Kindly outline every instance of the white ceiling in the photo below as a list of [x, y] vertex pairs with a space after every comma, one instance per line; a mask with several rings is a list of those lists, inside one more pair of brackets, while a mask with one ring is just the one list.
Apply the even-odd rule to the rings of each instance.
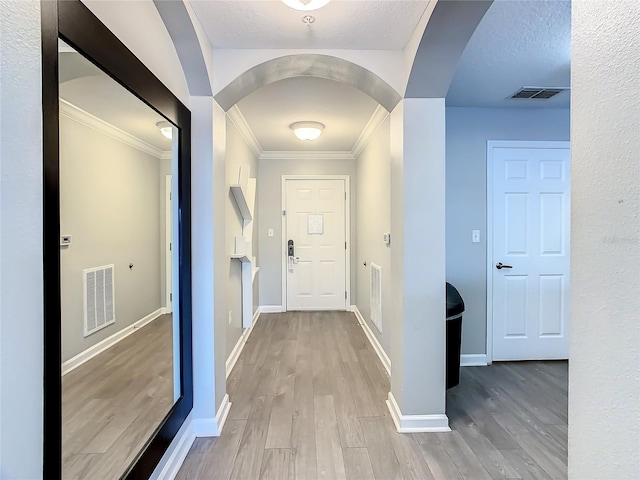
[[[279, 81], [259, 89], [246, 97], [237, 105], [262, 148], [267, 151], [350, 151], [379, 104], [371, 98], [354, 87], [344, 85], [330, 80], [307, 77], [299, 77]], [[312, 142], [304, 142], [297, 139], [289, 127], [293, 123], [298, 121], [318, 121], [323, 123], [326, 127], [319, 139]]]
[[[464, 52], [447, 96], [447, 105], [481, 107], [569, 107], [570, 93], [564, 92], [549, 100], [512, 100], [507, 98], [524, 86], [570, 86], [570, 0], [496, 0], [481, 22]], [[306, 14], [289, 8], [279, 0], [250, 1], [240, 0], [191, 0], [191, 4], [215, 48], [314, 48], [402, 50], [429, 2], [425, 1], [381, 0], [334, 0], [319, 10], [310, 13], [317, 18], [312, 26], [305, 26], [300, 19]], [[299, 78], [276, 83], [258, 90], [241, 101], [238, 106], [261, 146], [266, 151], [351, 150], [376, 107], [376, 103], [354, 88], [343, 86], [330, 81], [310, 78]], [[293, 136], [287, 125], [300, 120], [313, 120], [325, 123], [326, 129], [318, 141], [302, 143]]]
[[[214, 48], [309, 49], [403, 50], [429, 2], [417, 0], [334, 0], [321, 9], [309, 12], [302, 12], [289, 8], [279, 0], [189, 0]], [[302, 22], [302, 17], [307, 14], [314, 16], [316, 21], [309, 27]]]
[[460, 60], [447, 96], [447, 106], [495, 107], [548, 107], [569, 108], [570, 92], [566, 91], [548, 100], [524, 100], [506, 99], [523, 86], [570, 87], [570, 67], [571, 3], [567, 0], [495, 0], [473, 35]]
[[171, 151], [171, 141], [162, 136], [156, 124], [164, 119], [147, 105], [82, 56], [69, 47], [65, 47], [63, 52], [59, 53], [59, 77], [60, 81], [59, 92], [60, 97], [80, 109], [96, 117], [154, 147], [163, 151]]

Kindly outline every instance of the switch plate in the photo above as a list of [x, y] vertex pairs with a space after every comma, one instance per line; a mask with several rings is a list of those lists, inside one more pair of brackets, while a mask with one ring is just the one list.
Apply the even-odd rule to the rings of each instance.
[[383, 236], [383, 240], [386, 245], [390, 245], [391, 239], [391, 234], [389, 233], [384, 233]]
[[67, 246], [71, 245], [72, 241], [72, 236], [70, 235], [62, 235], [60, 238], [60, 246]]
[[472, 230], [472, 243], [479, 243], [480, 241], [480, 230]]
[[268, 229], [268, 237], [273, 237], [274, 235], [274, 230], [272, 229]]
[[231, 309], [228, 313], [228, 322], [230, 326], [232, 322], [232, 312]]

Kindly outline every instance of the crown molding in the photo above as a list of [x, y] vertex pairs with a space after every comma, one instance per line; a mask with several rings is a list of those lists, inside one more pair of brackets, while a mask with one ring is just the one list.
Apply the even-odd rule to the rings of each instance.
[[355, 160], [355, 158], [351, 152], [345, 151], [264, 151], [259, 158], [261, 160]]
[[226, 112], [229, 119], [256, 157], [260, 158], [263, 153], [263, 149], [255, 136], [237, 105], [235, 105]]
[[358, 139], [355, 143], [351, 153], [354, 158], [358, 157], [370, 142], [376, 132], [388, 117], [389, 113], [385, 108], [380, 105], [378, 106], [367, 123]]
[[59, 101], [59, 108], [60, 114], [103, 134], [145, 153], [159, 159], [171, 158], [171, 151], [166, 152], [151, 145], [101, 119], [60, 98]]

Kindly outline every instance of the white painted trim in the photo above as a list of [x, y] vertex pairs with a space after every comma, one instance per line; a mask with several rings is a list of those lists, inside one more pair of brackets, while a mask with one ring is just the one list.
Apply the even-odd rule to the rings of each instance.
[[263, 153], [263, 149], [247, 122], [246, 119], [237, 105], [232, 106], [226, 113], [228, 118], [231, 122], [252, 152], [259, 159]]
[[104, 351], [113, 346], [139, 329], [145, 326], [165, 313], [165, 308], [160, 308], [129, 326], [126, 327], [80, 353], [68, 360], [62, 363], [62, 375], [65, 375]]
[[254, 327], [259, 318], [261, 311], [259, 307], [254, 314], [252, 322], [252, 326], [243, 330], [243, 332], [231, 353], [226, 361], [226, 378], [228, 378], [235, 365], [241, 354], [248, 339], [251, 334]]
[[488, 366], [487, 358], [487, 354], [461, 354], [461, 367], [474, 366]]
[[389, 358], [379, 342], [371, 329], [368, 324], [363, 317], [361, 313], [356, 305], [352, 305], [351, 310], [355, 315], [359, 322], [365, 334], [379, 358], [388, 375], [391, 376], [391, 363]]
[[220, 436], [227, 418], [232, 404], [229, 400], [229, 395], [226, 393], [217, 412], [215, 418], [192, 419], [192, 427], [195, 437], [215, 437]]
[[[345, 206], [345, 238], [348, 248], [346, 249], [345, 282], [346, 297], [344, 307], [344, 311], [351, 311], [351, 251], [352, 247], [350, 234], [351, 230], [351, 198], [350, 179], [349, 175], [282, 175], [281, 180], [281, 201], [282, 211], [286, 211], [286, 181], [291, 180], [343, 180], [345, 183], [345, 191], [346, 195]], [[281, 260], [282, 274], [281, 282], [282, 294], [282, 311], [287, 312], [287, 256], [286, 233], [286, 216], [281, 214], [282, 250], [282, 256]]]
[[447, 432], [451, 431], [449, 424], [449, 420], [446, 414], [420, 415], [403, 415], [392, 393], [390, 391], [386, 403], [397, 430], [400, 433], [438, 432]]
[[351, 155], [356, 158], [360, 155], [373, 138], [376, 132], [388, 117], [389, 113], [385, 108], [380, 105], [378, 105], [362, 132], [351, 151]]
[[190, 413], [172, 441], [167, 450], [151, 475], [149, 480], [173, 480], [177, 475], [192, 445], [196, 438], [193, 428], [192, 421], [192, 413]]
[[487, 260], [486, 267], [486, 278], [487, 292], [486, 303], [487, 307], [486, 312], [486, 364], [491, 365], [493, 361], [493, 270], [494, 266], [493, 249], [493, 231], [494, 227], [493, 210], [493, 195], [494, 191], [493, 176], [494, 157], [493, 152], [495, 148], [570, 148], [570, 141], [511, 141], [487, 140], [486, 163], [486, 183], [487, 187], [486, 200], [486, 216], [487, 220], [486, 231], [486, 256]]
[[85, 111], [63, 99], [59, 98], [60, 114], [96, 131], [136, 149], [159, 159], [167, 157], [167, 153], [171, 159], [171, 152], [162, 150], [149, 144], [142, 140]]
[[350, 151], [263, 151], [259, 158], [261, 160], [294, 160], [298, 161], [311, 160], [355, 160], [355, 158]]
[[[172, 287], [173, 285], [173, 277], [172, 272], [173, 268], [172, 247], [172, 233], [173, 227], [172, 214], [173, 210], [172, 193], [172, 175], [165, 175], [165, 250], [164, 254], [165, 258], [165, 305], [166, 303], [165, 313], [173, 313]], [[171, 250], [169, 247], [171, 244]]]
[[280, 305], [263, 305], [265, 306], [260, 306], [259, 309], [260, 313], [280, 313], [284, 312], [284, 308]]

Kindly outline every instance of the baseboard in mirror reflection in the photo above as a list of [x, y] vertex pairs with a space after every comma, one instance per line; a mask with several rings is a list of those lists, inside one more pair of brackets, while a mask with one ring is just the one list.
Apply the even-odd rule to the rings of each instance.
[[62, 363], [62, 374], [63, 376], [72, 371], [104, 351], [112, 347], [122, 340], [153, 321], [165, 314], [165, 308], [162, 307], [147, 315], [133, 324], [117, 332], [68, 360]]
[[150, 477], [150, 480], [173, 480], [177, 475], [193, 443], [197, 437], [216, 437], [221, 435], [232, 404], [229, 400], [228, 394], [226, 393], [214, 418], [193, 419], [193, 412], [188, 416]]

